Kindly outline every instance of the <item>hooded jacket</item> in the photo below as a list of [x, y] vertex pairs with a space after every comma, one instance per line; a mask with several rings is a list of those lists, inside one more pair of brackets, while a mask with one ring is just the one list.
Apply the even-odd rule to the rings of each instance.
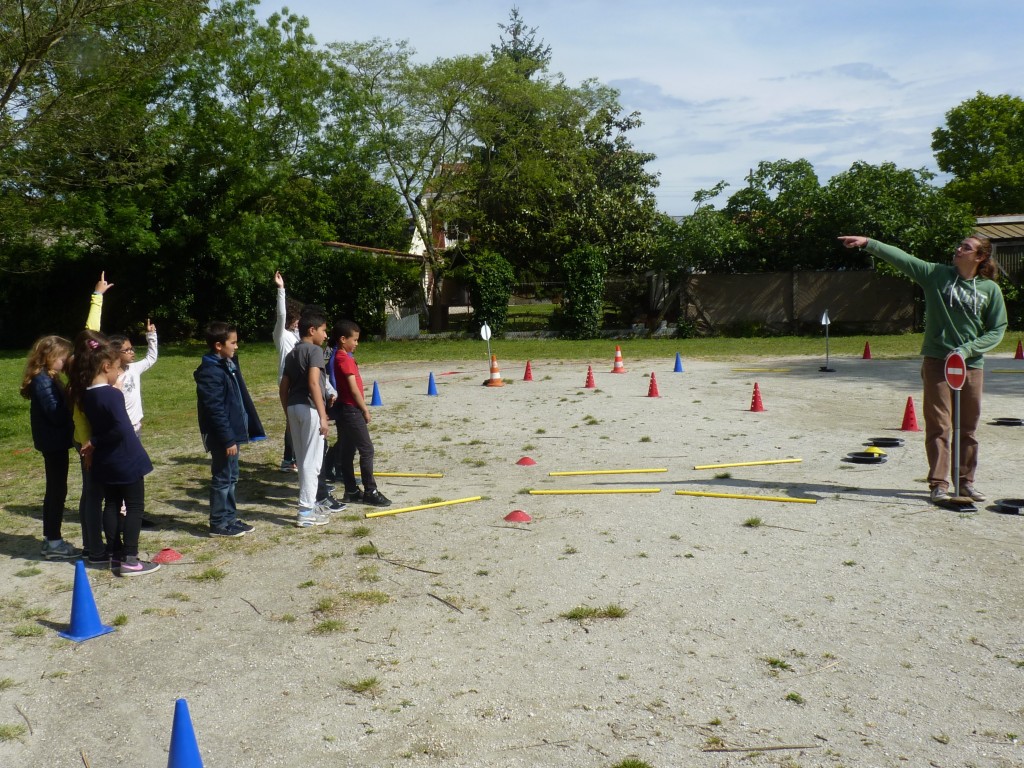
[[923, 356], [944, 359], [951, 351], [960, 350], [969, 368], [984, 368], [983, 354], [995, 348], [1003, 338], [1007, 325], [1007, 316], [1003, 296], [997, 283], [979, 275], [968, 281], [962, 278], [955, 266], [924, 261], [897, 248], [874, 240], [869, 240], [864, 250], [888, 263], [920, 285], [925, 296], [925, 326], [921, 352]]
[[226, 359], [212, 353], [203, 356], [199, 366], [194, 373], [197, 389], [197, 401], [199, 428], [208, 452], [212, 447], [226, 448], [253, 440], [264, 440], [266, 435], [237, 363], [237, 359]]

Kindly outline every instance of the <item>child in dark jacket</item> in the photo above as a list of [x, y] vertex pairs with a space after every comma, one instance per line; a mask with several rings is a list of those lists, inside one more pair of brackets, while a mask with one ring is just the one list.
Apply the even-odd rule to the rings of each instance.
[[46, 485], [43, 506], [43, 529], [44, 539], [41, 555], [48, 560], [72, 559], [78, 556], [78, 550], [62, 538], [61, 531], [68, 484], [69, 451], [72, 446], [73, 425], [64, 386], [59, 377], [72, 350], [72, 344], [64, 338], [50, 335], [37, 340], [28, 357], [20, 391], [22, 396], [31, 401], [30, 421], [34, 447], [43, 454]]
[[[122, 371], [119, 345], [110, 343], [101, 334], [86, 330], [77, 344], [73, 373], [72, 397], [87, 418], [91, 428], [89, 464], [90, 482], [104, 500], [102, 525], [110, 555], [112, 569], [119, 576], [145, 575], [159, 569], [159, 564], [138, 560], [139, 540], [145, 503], [145, 476], [154, 469], [127, 415], [123, 393], [114, 386]], [[119, 513], [123, 505], [127, 511], [124, 517]]]
[[240, 537], [255, 529], [239, 519], [236, 501], [236, 486], [239, 475], [239, 444], [265, 439], [265, 433], [234, 356], [239, 344], [235, 326], [219, 321], [210, 324], [205, 331], [210, 352], [204, 356], [194, 374], [197, 387], [198, 420], [205, 447], [211, 453], [210, 520], [210, 535], [217, 537]]

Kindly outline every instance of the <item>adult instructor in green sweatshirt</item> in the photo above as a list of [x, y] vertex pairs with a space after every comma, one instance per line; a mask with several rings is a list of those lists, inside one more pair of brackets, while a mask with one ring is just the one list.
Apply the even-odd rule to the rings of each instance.
[[956, 350], [966, 359], [968, 369], [966, 381], [961, 391], [960, 432], [959, 494], [980, 502], [987, 498], [974, 485], [978, 459], [977, 427], [980, 420], [983, 385], [983, 354], [998, 346], [1008, 323], [1003, 296], [996, 281], [997, 267], [991, 256], [991, 243], [987, 238], [975, 235], [964, 239], [955, 251], [951, 265], [923, 261], [895, 247], [861, 236], [843, 236], [838, 239], [848, 248], [860, 248], [890, 264], [923, 287], [925, 301], [925, 325], [922, 352], [923, 408], [930, 499], [935, 504], [949, 499], [950, 461], [950, 440], [952, 429], [952, 393], [945, 381], [944, 368], [945, 358]]

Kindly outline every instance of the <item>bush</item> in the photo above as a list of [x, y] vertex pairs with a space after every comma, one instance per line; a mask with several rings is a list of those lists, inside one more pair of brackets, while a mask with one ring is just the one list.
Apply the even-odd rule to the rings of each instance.
[[599, 336], [603, 317], [604, 293], [604, 282], [607, 271], [607, 262], [600, 248], [593, 246], [581, 246], [562, 257], [559, 264], [566, 283], [565, 295], [559, 318], [561, 335], [566, 338], [575, 339], [595, 338]]
[[501, 334], [507, 322], [510, 296], [516, 283], [514, 269], [508, 261], [498, 254], [485, 250], [479, 252], [466, 254], [468, 265], [467, 276], [471, 291], [471, 301], [474, 311], [473, 320], [476, 328], [480, 328], [485, 321], [495, 334]]

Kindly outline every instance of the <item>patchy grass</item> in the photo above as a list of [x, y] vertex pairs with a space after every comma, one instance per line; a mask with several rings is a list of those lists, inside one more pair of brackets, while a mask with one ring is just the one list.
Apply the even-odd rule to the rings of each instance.
[[27, 727], [22, 724], [6, 724], [0, 724], [0, 742], [7, 742], [17, 740], [21, 740], [27, 732]]
[[623, 607], [616, 604], [611, 604], [604, 607], [596, 607], [581, 605], [561, 614], [561, 617], [571, 621], [581, 621], [601, 619], [617, 619], [622, 618], [628, 615], [629, 611]]
[[228, 575], [225, 571], [217, 567], [209, 567], [197, 574], [193, 574], [186, 577], [190, 580], [198, 582], [220, 582]]
[[12, 634], [16, 637], [22, 638], [37, 637], [44, 635], [44, 628], [37, 624], [18, 624], [12, 630]]
[[743, 527], [752, 528], [757, 528], [762, 526], [763, 522], [761, 518], [754, 516], [746, 519], [742, 524]]
[[383, 687], [381, 681], [375, 676], [359, 680], [342, 682], [342, 687], [354, 693], [372, 698], [378, 697], [383, 691]]
[[346, 626], [345, 622], [335, 619], [326, 619], [315, 624], [311, 630], [311, 633], [317, 635], [324, 635], [346, 630]]

